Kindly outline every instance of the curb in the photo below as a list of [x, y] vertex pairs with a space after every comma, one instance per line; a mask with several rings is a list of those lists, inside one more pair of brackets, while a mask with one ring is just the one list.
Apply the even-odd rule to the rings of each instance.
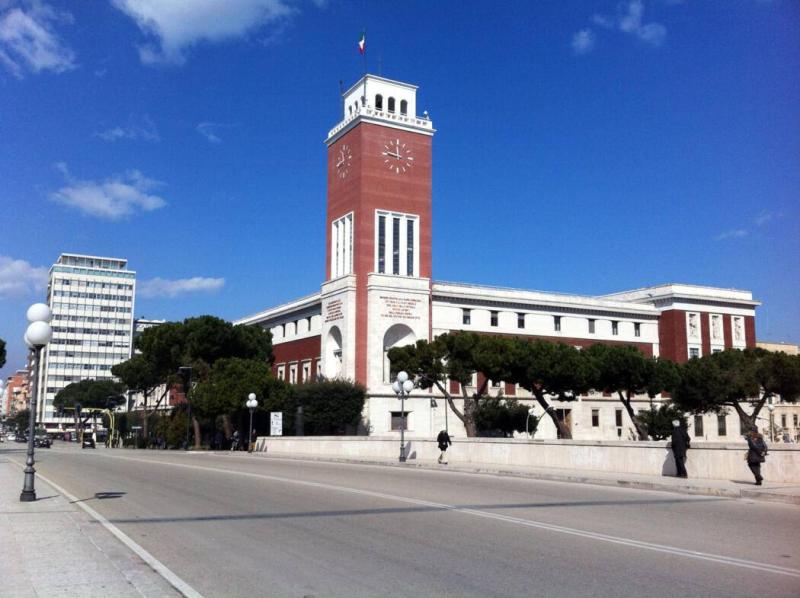
[[[424, 463], [405, 463], [336, 457], [324, 457], [283, 453], [253, 452], [242, 456], [255, 456], [261, 458], [277, 458], [324, 462], [357, 464], [404, 468], [412, 468], [437, 471], [451, 471], [461, 473], [471, 473], [570, 483], [589, 484], [610, 487], [618, 487], [641, 490], [659, 491], [702, 496], [710, 496], [794, 505], [800, 506], [800, 495], [783, 494], [759, 490], [718, 488], [689, 485], [677, 485], [648, 481], [593, 477], [585, 474], [567, 474], [532, 471], [524, 471], [504, 469], [500, 466], [448, 466], [445, 470], [440, 466]], [[229, 454], [226, 450], [221, 454]]]

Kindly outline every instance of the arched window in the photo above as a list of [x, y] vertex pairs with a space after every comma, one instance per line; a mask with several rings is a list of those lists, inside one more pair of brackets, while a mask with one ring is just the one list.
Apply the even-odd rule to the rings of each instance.
[[408, 104], [406, 100], [401, 100], [400, 105], [400, 111], [401, 115], [407, 115], [408, 109]]
[[391, 383], [391, 365], [388, 356], [388, 351], [395, 347], [410, 345], [416, 342], [416, 337], [411, 328], [404, 324], [395, 324], [388, 329], [384, 336], [383, 343], [383, 351], [384, 355], [383, 364], [383, 379], [384, 383]]
[[381, 111], [383, 110], [383, 97], [380, 93], [375, 96], [375, 106], [376, 110]]
[[333, 326], [329, 331], [326, 341], [325, 348], [325, 359], [326, 363], [325, 370], [325, 376], [328, 378], [336, 378], [342, 376], [343, 370], [342, 349], [343, 349], [341, 332], [337, 326]]
[[388, 112], [393, 113], [395, 112], [395, 98], [393, 97], [389, 97], [388, 100]]
[[349, 115], [352, 116], [353, 112], [353, 108], [352, 105], [348, 107], [349, 109]]

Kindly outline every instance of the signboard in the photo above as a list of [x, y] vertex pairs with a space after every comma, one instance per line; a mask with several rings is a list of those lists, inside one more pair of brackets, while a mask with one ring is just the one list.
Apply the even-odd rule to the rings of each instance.
[[282, 412], [270, 412], [270, 436], [282, 436]]

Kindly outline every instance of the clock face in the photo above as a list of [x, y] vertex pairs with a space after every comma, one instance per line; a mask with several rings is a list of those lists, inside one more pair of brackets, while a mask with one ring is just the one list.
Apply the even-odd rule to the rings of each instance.
[[336, 170], [339, 178], [344, 179], [348, 174], [350, 170], [352, 162], [352, 150], [347, 144], [343, 144], [336, 155], [335, 162]]
[[384, 144], [384, 150], [382, 154], [384, 158], [384, 162], [389, 170], [393, 171], [398, 174], [404, 173], [412, 167], [415, 158], [412, 156], [410, 147], [398, 138], [390, 140]]

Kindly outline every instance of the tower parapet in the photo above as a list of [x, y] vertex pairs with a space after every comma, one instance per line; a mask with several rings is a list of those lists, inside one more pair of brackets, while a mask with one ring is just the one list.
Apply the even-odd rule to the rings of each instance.
[[326, 144], [330, 145], [348, 130], [360, 122], [370, 122], [396, 128], [432, 135], [435, 131], [432, 122], [425, 112], [421, 117], [416, 115], [416, 94], [417, 86], [368, 74], [363, 77], [343, 94], [343, 116], [341, 121], [329, 131]]

